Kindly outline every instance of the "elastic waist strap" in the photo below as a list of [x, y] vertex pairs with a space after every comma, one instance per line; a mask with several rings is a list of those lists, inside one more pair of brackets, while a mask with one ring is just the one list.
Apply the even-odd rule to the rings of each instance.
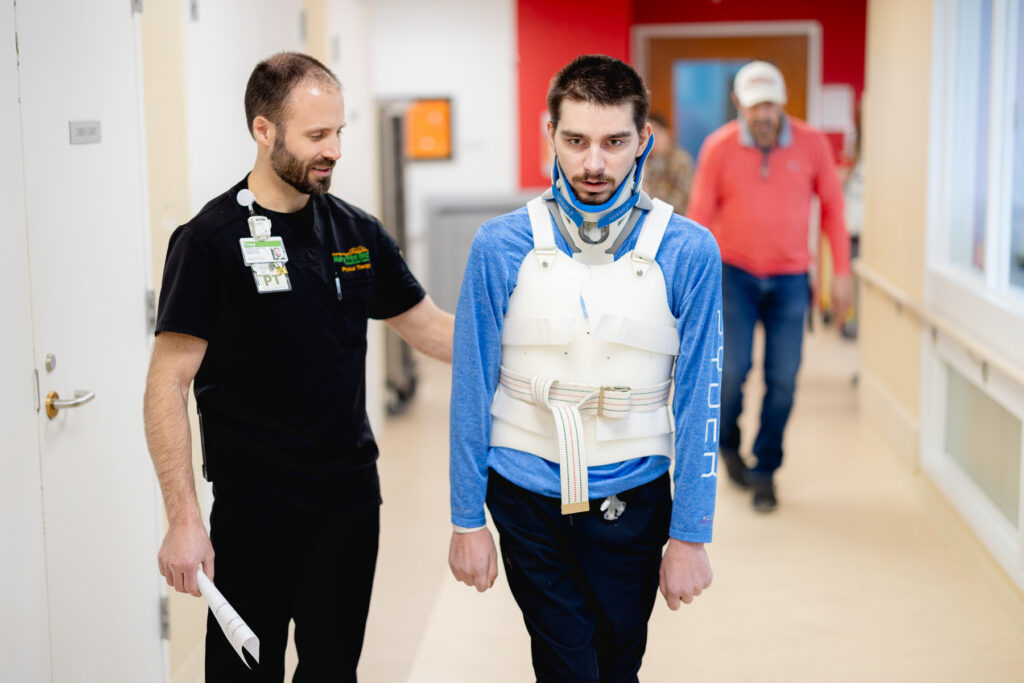
[[608, 419], [621, 419], [630, 413], [654, 410], [666, 404], [671, 390], [671, 379], [655, 385], [637, 387], [578, 384], [561, 382], [553, 378], [527, 375], [501, 367], [498, 381], [507, 393], [515, 398], [550, 410], [554, 419], [559, 455], [563, 515], [587, 510], [589, 506], [587, 461], [583, 433], [583, 417], [596, 417]]
[[582, 415], [616, 419], [624, 417], [630, 412], [641, 412], [655, 409], [666, 404], [671, 390], [671, 379], [655, 385], [637, 387], [602, 385], [577, 384], [562, 382], [555, 379], [528, 375], [500, 367], [499, 383], [514, 397], [541, 407], [569, 406], [578, 408]]

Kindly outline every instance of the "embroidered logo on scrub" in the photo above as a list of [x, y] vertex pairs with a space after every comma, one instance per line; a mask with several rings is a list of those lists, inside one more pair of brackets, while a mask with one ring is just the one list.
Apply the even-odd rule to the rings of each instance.
[[354, 272], [358, 270], [365, 270], [371, 268], [369, 249], [363, 246], [357, 246], [352, 248], [345, 252], [333, 252], [332, 255], [334, 263], [341, 265], [341, 272]]

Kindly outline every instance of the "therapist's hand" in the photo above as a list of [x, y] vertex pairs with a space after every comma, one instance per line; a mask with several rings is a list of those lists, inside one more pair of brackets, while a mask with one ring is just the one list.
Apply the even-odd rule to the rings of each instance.
[[498, 574], [496, 549], [491, 535], [487, 527], [470, 533], [452, 533], [449, 556], [449, 565], [456, 579], [483, 592], [492, 586]]
[[168, 585], [174, 587], [176, 591], [189, 594], [200, 597], [196, 575], [200, 564], [208, 577], [213, 581], [214, 575], [214, 551], [206, 529], [200, 517], [191, 520], [170, 524], [158, 554], [158, 566]]

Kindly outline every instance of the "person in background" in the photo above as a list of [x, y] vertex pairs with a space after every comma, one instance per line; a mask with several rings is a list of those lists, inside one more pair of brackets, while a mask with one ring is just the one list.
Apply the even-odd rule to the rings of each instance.
[[[849, 163], [841, 177], [843, 188], [845, 207], [845, 217], [850, 239], [850, 259], [857, 259], [859, 255], [859, 239], [863, 228], [864, 218], [864, 191], [863, 160], [861, 152], [861, 134], [860, 115], [858, 110], [856, 117], [856, 129], [853, 153]], [[856, 294], [859, 289], [854, 285], [854, 298], [847, 314], [840, 322], [843, 336], [848, 339], [857, 339], [859, 308]]]
[[[809, 303], [808, 270], [811, 260], [808, 244], [811, 199], [816, 194], [821, 203], [821, 229], [831, 245], [834, 267], [832, 302], [836, 321], [842, 321], [852, 297], [848, 238], [844, 215], [843, 196], [830, 146], [825, 135], [785, 112], [786, 88], [781, 72], [772, 64], [758, 60], [742, 67], [736, 75], [732, 97], [740, 116], [710, 134], [701, 147], [687, 216], [710, 229], [719, 243], [723, 262], [723, 297], [725, 345], [721, 409], [720, 453], [732, 482], [743, 488], [753, 488], [753, 509], [767, 513], [778, 506], [774, 477], [783, 460], [783, 435], [792, 408], [801, 356], [804, 318]], [[758, 321], [765, 331], [764, 375], [766, 390], [762, 404], [759, 429], [752, 449], [757, 463], [749, 470], [739, 451], [741, 439], [738, 423], [743, 403], [742, 388], [752, 363], [753, 332]]]
[[675, 142], [667, 121], [660, 113], [653, 112], [648, 115], [648, 122], [651, 126], [654, 142], [644, 171], [643, 189], [651, 197], [660, 199], [673, 206], [674, 212], [680, 215], [685, 215], [687, 209], [693, 175], [693, 160], [688, 152], [676, 146]]

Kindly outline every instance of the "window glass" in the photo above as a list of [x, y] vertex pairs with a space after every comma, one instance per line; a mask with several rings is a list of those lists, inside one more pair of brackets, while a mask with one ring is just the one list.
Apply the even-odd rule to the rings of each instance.
[[1021, 421], [953, 368], [947, 365], [947, 380], [945, 445], [946, 451], [978, 485], [1011, 523], [1017, 527], [1020, 501], [1021, 435]]
[[1013, 95], [1014, 99], [1013, 138], [1013, 178], [1011, 194], [1011, 224], [1010, 285], [1024, 291], [1024, 7], [1018, 7], [1018, 16], [1015, 29], [1016, 35], [1016, 76]]
[[985, 265], [985, 247], [986, 197], [988, 181], [989, 114], [990, 110], [991, 68], [992, 0], [977, 2], [960, 2], [956, 4], [952, 62], [953, 122], [951, 210], [950, 257], [952, 263], [983, 273]]

